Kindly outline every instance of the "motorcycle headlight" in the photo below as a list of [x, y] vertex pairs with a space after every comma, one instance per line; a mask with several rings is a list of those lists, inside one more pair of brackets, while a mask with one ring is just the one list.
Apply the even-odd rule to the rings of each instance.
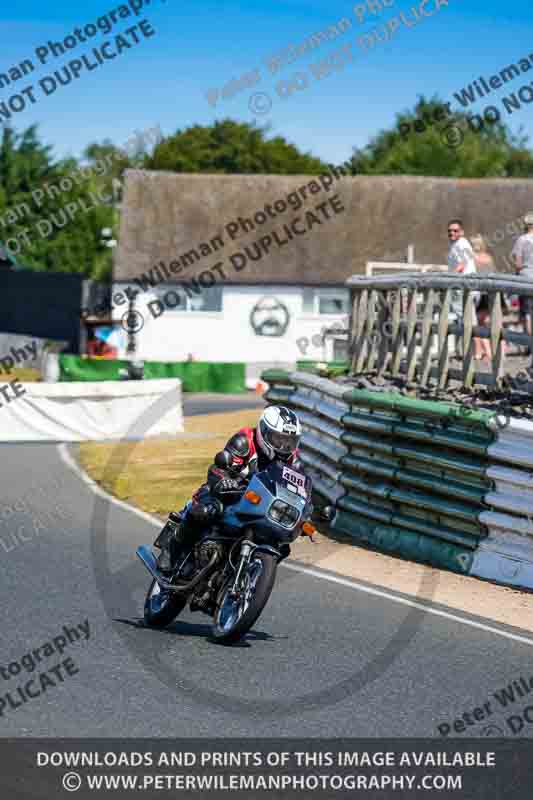
[[298, 509], [283, 501], [278, 499], [273, 502], [268, 511], [268, 515], [271, 520], [284, 527], [290, 529], [295, 527], [300, 517], [300, 513]]

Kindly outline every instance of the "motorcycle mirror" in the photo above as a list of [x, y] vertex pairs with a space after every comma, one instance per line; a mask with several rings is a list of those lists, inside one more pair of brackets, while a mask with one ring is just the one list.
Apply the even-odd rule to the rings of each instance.
[[332, 506], [326, 506], [320, 510], [320, 514], [323, 519], [329, 522], [331, 522], [335, 516], [335, 508]]
[[215, 465], [220, 468], [225, 469], [229, 468], [232, 464], [232, 456], [228, 451], [224, 450], [217, 453], [215, 457]]

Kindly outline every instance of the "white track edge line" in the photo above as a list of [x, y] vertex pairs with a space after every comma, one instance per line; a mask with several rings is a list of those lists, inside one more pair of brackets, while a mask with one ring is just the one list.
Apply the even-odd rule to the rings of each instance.
[[113, 503], [123, 509], [131, 512], [153, 525], [160, 528], [162, 527], [162, 521], [156, 517], [141, 510], [132, 505], [113, 496], [100, 487], [76, 462], [69, 452], [66, 443], [58, 444], [57, 447], [60, 457], [64, 464], [76, 474], [85, 484], [89, 486], [94, 493]]
[[[449, 612], [444, 611], [425, 604], [389, 593], [384, 590], [363, 585], [352, 579], [327, 574], [313, 568], [297, 566], [283, 561], [282, 566], [287, 569], [341, 585], [398, 603], [421, 610], [425, 612], [473, 627], [522, 643], [533, 646], [533, 640], [500, 629], [495, 627], [474, 621]], [[161, 520], [111, 495], [104, 490], [78, 465], [69, 452], [66, 443], [57, 445], [58, 452], [63, 463], [70, 469], [95, 493], [123, 509], [131, 512], [153, 525], [160, 528], [162, 524]]]
[[332, 582], [347, 586], [372, 595], [392, 600], [398, 603], [422, 610], [427, 613], [439, 616], [490, 632], [514, 640], [533, 646], [533, 640], [500, 629], [495, 627], [453, 614], [416, 601], [401, 597], [376, 588], [372, 588], [353, 580], [326, 574], [311, 568], [297, 566], [284, 562], [283, 566], [288, 569], [310, 575], [310, 576], [329, 580]]

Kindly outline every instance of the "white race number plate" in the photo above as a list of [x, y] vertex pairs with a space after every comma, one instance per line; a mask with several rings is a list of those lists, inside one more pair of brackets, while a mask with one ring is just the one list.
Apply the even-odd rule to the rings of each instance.
[[307, 497], [305, 486], [306, 481], [305, 476], [293, 470], [288, 467], [284, 467], [283, 470], [282, 476], [290, 485], [295, 487], [298, 493], [303, 497]]

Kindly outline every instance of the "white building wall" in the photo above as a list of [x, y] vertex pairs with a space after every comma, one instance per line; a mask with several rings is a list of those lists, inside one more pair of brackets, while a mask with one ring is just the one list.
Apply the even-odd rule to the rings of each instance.
[[[333, 356], [333, 344], [331, 339], [320, 342], [321, 329], [335, 325], [347, 327], [347, 314], [303, 313], [303, 289], [296, 287], [270, 286], [236, 286], [223, 288], [222, 311], [183, 311], [167, 309], [157, 318], [150, 311], [149, 304], [174, 287], [162, 285], [155, 290], [137, 296], [135, 308], [144, 316], [144, 326], [136, 336], [137, 347], [136, 357], [144, 360], [169, 361], [183, 361], [192, 356], [195, 360], [216, 362], [231, 361], [250, 363], [293, 363], [300, 359], [331, 360]], [[286, 332], [281, 336], [256, 335], [250, 320], [255, 305], [264, 297], [277, 299], [286, 306], [290, 316]], [[127, 310], [127, 304], [114, 309], [113, 316], [119, 320]], [[113, 293], [123, 291], [126, 284], [114, 285]]]

